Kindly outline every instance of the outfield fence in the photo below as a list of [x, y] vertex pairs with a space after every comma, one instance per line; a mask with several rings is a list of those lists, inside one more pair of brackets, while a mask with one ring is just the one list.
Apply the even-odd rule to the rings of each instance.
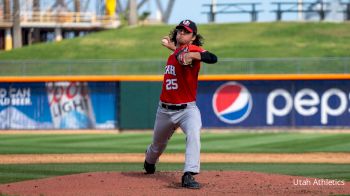
[[[135, 129], [152, 129], [154, 122], [166, 61], [162, 59], [152, 60], [105, 60], [0, 60], [0, 129], [118, 129], [122, 130]], [[220, 58], [218, 63], [214, 65], [204, 64], [201, 69], [197, 92], [197, 105], [201, 109], [204, 128], [281, 128], [350, 128], [350, 102], [349, 98], [350, 90], [350, 56], [340, 58], [256, 58], [252, 59], [234, 58]], [[228, 93], [220, 89], [229, 89], [232, 94], [242, 97], [231, 101], [231, 105], [237, 105], [241, 107], [223, 108], [221, 103], [226, 97], [218, 95]], [[233, 104], [238, 99], [239, 104]]]
[[[0, 76], [44, 76], [67, 75], [154, 75], [163, 74], [166, 61], [165, 59], [142, 59], [124, 60], [116, 59], [90, 60], [85, 60], [0, 60]], [[214, 65], [204, 64], [201, 69], [201, 74], [209, 75], [218, 74], [306, 74], [346, 74], [350, 73], [350, 57], [306, 57], [304, 58], [219, 58], [218, 63]]]

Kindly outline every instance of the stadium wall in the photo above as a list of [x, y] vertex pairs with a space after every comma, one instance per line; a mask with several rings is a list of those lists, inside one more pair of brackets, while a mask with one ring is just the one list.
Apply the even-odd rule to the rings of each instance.
[[[0, 129], [123, 129], [127, 130], [138, 129], [152, 129], [154, 121], [161, 88], [161, 76], [57, 76], [52, 77], [0, 77]], [[350, 111], [349, 107], [350, 91], [350, 76], [345, 74], [340, 75], [334, 74], [318, 75], [233, 75], [201, 76], [198, 88], [198, 95], [197, 104], [201, 111], [204, 128], [239, 128], [272, 127], [301, 128], [305, 127], [338, 128], [350, 126]]]

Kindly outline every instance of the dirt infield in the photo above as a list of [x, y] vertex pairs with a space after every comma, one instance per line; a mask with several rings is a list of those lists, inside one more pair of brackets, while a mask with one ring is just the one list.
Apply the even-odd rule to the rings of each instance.
[[[307, 153], [289, 154], [249, 153], [201, 153], [201, 163], [212, 162], [219, 162], [236, 163], [240, 162], [263, 163], [335, 163], [350, 164], [350, 153]], [[96, 162], [100, 163], [117, 162], [144, 162], [144, 153], [120, 153], [92, 154], [88, 154], [24, 154], [0, 155], [0, 164], [14, 164], [47, 163], [91, 163]], [[175, 154], [163, 154], [160, 158], [160, 162], [184, 163], [184, 154], [180, 153]]]
[[[196, 177], [203, 187], [199, 190], [190, 190], [182, 188], [180, 182], [182, 172], [158, 172], [154, 175], [146, 175], [141, 172], [99, 172], [78, 174], [41, 179], [0, 185], [0, 193], [15, 195], [72, 196], [119, 195], [321, 195], [350, 194], [350, 183], [343, 180], [335, 180], [321, 179], [273, 174], [267, 174], [254, 172], [224, 171], [205, 171]], [[267, 154], [241, 153], [237, 154], [225, 153], [201, 153], [201, 162], [233, 162], [290, 163], [350, 163], [350, 153], [312, 153], [290, 154]], [[74, 163], [97, 162], [143, 162], [144, 158], [144, 153], [135, 154], [123, 153], [121, 154], [47, 154], [35, 155], [31, 154], [17, 155], [0, 155], [0, 164], [14, 164], [19, 163], [23, 164], [36, 163]], [[162, 154], [160, 162], [176, 162], [183, 163], [184, 159], [184, 154]]]
[[182, 188], [180, 182], [182, 172], [158, 172], [153, 175], [146, 175], [140, 172], [103, 172], [87, 173], [63, 176], [44, 179], [27, 181], [0, 185], [0, 193], [20, 195], [68, 196], [93, 196], [97, 195], [101, 196], [126, 195], [222, 195], [319, 195], [350, 194], [350, 183], [338, 180], [319, 179], [302, 177], [252, 172], [220, 171], [206, 171], [195, 177], [201, 184], [201, 189], [197, 190], [191, 190]]

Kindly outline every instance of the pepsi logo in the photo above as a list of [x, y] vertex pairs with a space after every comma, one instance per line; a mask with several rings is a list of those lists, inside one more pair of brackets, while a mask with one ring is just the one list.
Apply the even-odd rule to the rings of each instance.
[[252, 97], [250, 93], [246, 87], [239, 83], [235, 82], [227, 82], [218, 87], [214, 94], [212, 101], [212, 105], [214, 112], [219, 119], [225, 123], [234, 124], [238, 123], [242, 121], [248, 117], [251, 111], [253, 103], [252, 101]]

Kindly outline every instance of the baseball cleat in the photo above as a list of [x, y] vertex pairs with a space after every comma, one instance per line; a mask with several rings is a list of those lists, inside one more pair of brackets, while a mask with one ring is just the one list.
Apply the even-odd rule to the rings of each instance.
[[146, 159], [144, 162], [144, 168], [146, 172], [146, 174], [154, 174], [156, 169], [155, 164], [151, 164], [147, 163]]
[[191, 189], [198, 189], [200, 188], [200, 184], [199, 183], [195, 181], [194, 177], [192, 176], [190, 172], [185, 172], [183, 176], [182, 177], [182, 187], [183, 187]]

